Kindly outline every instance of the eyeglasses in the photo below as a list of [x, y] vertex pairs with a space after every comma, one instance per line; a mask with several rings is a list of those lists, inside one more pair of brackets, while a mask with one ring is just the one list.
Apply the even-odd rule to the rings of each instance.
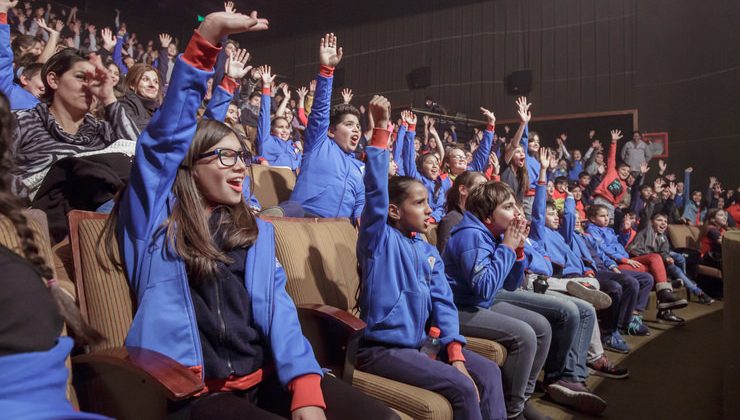
[[198, 159], [201, 159], [215, 155], [218, 156], [219, 162], [226, 167], [231, 167], [237, 164], [237, 158], [240, 158], [247, 167], [251, 166], [251, 154], [245, 150], [239, 151], [223, 148], [224, 149], [219, 148], [211, 151], [202, 153], [203, 154], [198, 155]]

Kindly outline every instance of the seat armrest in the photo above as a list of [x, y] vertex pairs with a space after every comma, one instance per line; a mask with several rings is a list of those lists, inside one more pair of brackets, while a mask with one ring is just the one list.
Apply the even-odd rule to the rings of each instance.
[[303, 304], [297, 306], [298, 314], [304, 336], [308, 339], [312, 346], [317, 360], [322, 367], [330, 369], [335, 376], [351, 385], [354, 371], [354, 365], [359, 342], [366, 325], [363, 321], [343, 310], [323, 304]]
[[73, 357], [72, 361], [74, 371], [91, 369], [95, 371], [112, 369], [139, 379], [149, 380], [158, 385], [165, 394], [169, 400], [176, 401], [191, 397], [201, 391], [204, 386], [201, 378], [189, 369], [169, 357], [155, 351], [141, 348], [119, 348], [98, 351]]

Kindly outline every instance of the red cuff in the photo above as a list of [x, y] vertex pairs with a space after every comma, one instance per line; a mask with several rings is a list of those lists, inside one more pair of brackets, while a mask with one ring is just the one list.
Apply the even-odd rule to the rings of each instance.
[[322, 376], [315, 374], [307, 374], [293, 379], [288, 385], [289, 392], [292, 392], [291, 412], [303, 407], [314, 406], [326, 409], [326, 405], [323, 396], [321, 385]]
[[415, 132], [416, 130], [416, 124], [412, 124], [410, 125], [409, 126], [408, 131], [410, 131]]
[[220, 85], [220, 86], [232, 95], [233, 95], [239, 85], [237, 81], [232, 78], [228, 76], [225, 76], [222, 81]]
[[408, 123], [406, 121], [402, 121], [401, 125], [404, 126], [408, 127]]
[[263, 95], [271, 95], [271, 88], [269, 87], [263, 87], [262, 92]]
[[493, 132], [495, 128], [495, 125], [493, 125], [489, 124], [486, 129], [488, 131], [489, 131]]
[[539, 181], [538, 179], [537, 184], [538, 185], [546, 186], [547, 184], [547, 183], [543, 181]]
[[262, 157], [258, 157], [257, 160], [258, 163], [261, 163], [266, 161], [266, 158]]
[[388, 142], [390, 137], [391, 131], [381, 128], [374, 128], [372, 136], [370, 143], [371, 146], [376, 147], [383, 149], [388, 149]]
[[201, 70], [208, 71], [212, 71], [221, 48], [214, 46], [199, 34], [199, 33], [196, 29], [182, 56], [182, 59], [191, 65]]
[[333, 77], [333, 75], [335, 68], [329, 66], [321, 65], [319, 74], [322, 76], [327, 77]]
[[1, 14], [0, 12], [0, 24], [7, 24], [7, 14], [6, 12], [2, 12]]
[[589, 276], [594, 276], [595, 274], [593, 270], [588, 270], [583, 274], [585, 275], [591, 277]]
[[518, 247], [520, 248], [516, 248], [515, 252], [517, 257], [517, 261], [520, 261], [524, 259], [525, 258], [524, 247]]
[[450, 363], [457, 361], [465, 362], [466, 360], [462, 352], [462, 345], [460, 342], [454, 341], [447, 345], [448, 358]]

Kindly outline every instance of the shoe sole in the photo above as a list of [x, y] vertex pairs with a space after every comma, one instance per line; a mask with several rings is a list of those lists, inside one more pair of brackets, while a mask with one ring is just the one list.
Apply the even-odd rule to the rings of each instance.
[[566, 284], [566, 289], [569, 294], [592, 304], [597, 311], [611, 307], [612, 301], [609, 295], [598, 290], [588, 288], [575, 281], [571, 281]]
[[645, 336], [649, 336], [652, 334], [649, 331], [643, 334], [637, 333], [631, 333], [627, 330], [620, 330], [620, 332], [622, 335], [626, 335], [636, 337]]
[[590, 375], [592, 375], [599, 376], [612, 379], [625, 379], [629, 378], [629, 373], [621, 374], [623, 375], [618, 375], [600, 371], [590, 367], [588, 368]]
[[681, 299], [674, 302], [658, 302], [657, 306], [659, 310], [668, 309], [679, 309], [688, 306], [688, 301], [687, 303], [686, 299]]
[[623, 354], [627, 354], [631, 351], [629, 349], [625, 350], [620, 349], [610, 346], [605, 345], [607, 344], [603, 344], [603, 348], [606, 350], [617, 353]]
[[554, 402], [562, 405], [573, 408], [583, 413], [596, 416], [601, 414], [605, 409], [607, 405], [605, 401], [596, 395], [591, 393], [574, 391], [562, 386], [555, 384], [548, 385], [547, 394]]

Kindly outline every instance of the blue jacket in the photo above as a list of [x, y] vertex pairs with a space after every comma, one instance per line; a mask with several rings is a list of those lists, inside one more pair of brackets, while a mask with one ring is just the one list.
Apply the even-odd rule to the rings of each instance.
[[263, 93], [262, 96], [257, 132], [257, 140], [256, 145], [258, 154], [267, 160], [271, 166], [278, 166], [289, 167], [294, 171], [300, 166], [301, 154], [294, 145], [292, 139], [283, 140], [275, 136], [271, 135], [271, 123], [270, 114], [272, 98], [269, 93]]
[[[168, 92], [163, 104], [139, 139], [128, 185], [121, 199], [117, 229], [121, 253], [130, 286], [136, 298], [137, 309], [126, 340], [126, 346], [147, 348], [164, 354], [186, 366], [203, 366], [203, 355], [184, 262], [170, 247], [161, 225], [170, 217], [174, 199], [172, 189], [178, 169], [187, 152], [197, 127], [196, 112], [206, 91], [206, 83], [214, 72], [200, 70], [177, 58]], [[259, 237], [248, 250], [246, 259], [245, 286], [252, 300], [253, 320], [271, 351], [279, 379], [284, 386], [294, 378], [311, 373], [322, 374], [309, 343], [302, 335], [294, 304], [285, 290], [286, 275], [275, 258], [274, 232], [271, 224], [258, 220]]]
[[484, 172], [488, 165], [489, 156], [491, 152], [494, 133], [493, 129], [486, 129], [483, 133], [483, 139], [473, 155], [473, 159], [466, 170], [471, 171]]
[[363, 179], [364, 164], [355, 158], [354, 153], [345, 153], [328, 135], [330, 106], [333, 77], [328, 77], [320, 74], [317, 78], [317, 84], [313, 104], [304, 136], [304, 152], [301, 164], [301, 170], [290, 200], [300, 202], [304, 210], [321, 217], [341, 217], [355, 219], [360, 217], [365, 201], [365, 195]]
[[604, 251], [602, 247], [595, 243], [589, 244], [584, 235], [575, 231], [576, 215], [575, 201], [572, 196], [568, 196], [565, 201], [563, 219], [559, 231], [573, 252], [583, 261], [585, 266], [592, 268], [593, 270], [606, 271], [617, 267], [616, 262], [611, 259]]
[[541, 166], [540, 162], [536, 156], [531, 156], [528, 150], [528, 138], [529, 136], [528, 125], [525, 125], [524, 131], [520, 143], [524, 150], [528, 172], [529, 180], [530, 184], [529, 189], [534, 190], [536, 189], [537, 181], [539, 178], [539, 174]]
[[469, 212], [465, 212], [462, 221], [453, 228], [443, 254], [443, 260], [447, 277], [454, 296], [455, 304], [461, 307], [468, 306], [475, 306], [487, 308], [491, 308], [496, 293], [502, 288], [511, 291], [516, 290], [523, 278], [525, 262], [523, 257], [518, 260], [516, 253], [512, 248], [501, 244], [478, 218]]
[[393, 158], [396, 163], [397, 167], [397, 175], [401, 176], [405, 176], [406, 172], [404, 168], [403, 159], [403, 153], [406, 133], [408, 132], [408, 127], [405, 123], [399, 126], [393, 151]]
[[586, 230], [586, 238], [593, 247], [601, 247], [606, 255], [613, 260], [619, 263], [623, 263], [629, 256], [625, 249], [619, 242], [618, 237], [611, 227], [600, 227], [592, 223], [588, 223]]
[[407, 238], [397, 229], [387, 224], [389, 202], [387, 173], [389, 162], [389, 151], [372, 146], [367, 148], [366, 197], [366, 205], [362, 214], [357, 252], [362, 274], [362, 285], [359, 302], [361, 318], [367, 323], [364, 335], [366, 339], [404, 348], [419, 348], [426, 335], [425, 327], [428, 320], [441, 330], [441, 344], [445, 346], [453, 341], [467, 343], [459, 333], [459, 321], [451, 290], [444, 273], [444, 265], [436, 248], [418, 237]]
[[37, 98], [14, 82], [13, 52], [11, 48], [10, 35], [10, 25], [6, 24], [0, 24], [0, 91], [8, 98], [10, 105], [12, 111], [34, 108], [39, 102]]
[[562, 267], [564, 276], [582, 276], [586, 270], [582, 260], [570, 248], [563, 237], [556, 231], [550, 228], [545, 225], [546, 201], [547, 197], [546, 186], [540, 183], [536, 183], [535, 198], [533, 204], [530, 237], [536, 241], [548, 254], [552, 262]]
[[60, 337], [56, 346], [47, 351], [22, 353], [0, 356], [0, 370], [3, 376], [3, 385], [0, 389], [0, 417], [8, 419], [27, 419], [31, 420], [52, 419], [109, 419], [104, 416], [76, 411], [66, 397], [67, 382], [69, 375], [65, 362], [73, 346], [73, 340], [68, 337]]
[[416, 132], [409, 130], [406, 134], [403, 150], [403, 163], [405, 174], [420, 181], [426, 187], [428, 194], [428, 203], [432, 211], [431, 217], [438, 223], [444, 217], [447, 192], [452, 184], [448, 178], [443, 179], [441, 173], [436, 181], [430, 179], [420, 173], [417, 169], [415, 156], [414, 143]]
[[526, 259], [526, 271], [534, 274], [543, 275], [550, 277], [553, 275], [553, 268], [549, 256], [544, 249], [542, 249], [538, 243], [530, 238], [526, 238], [524, 250]]

